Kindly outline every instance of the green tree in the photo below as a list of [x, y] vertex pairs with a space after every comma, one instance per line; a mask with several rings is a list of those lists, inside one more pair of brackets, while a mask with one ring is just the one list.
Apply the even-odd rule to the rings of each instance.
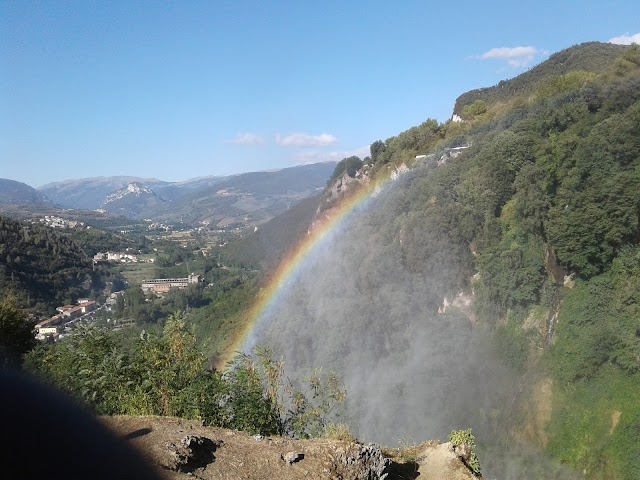
[[119, 294], [121, 295], [117, 295], [115, 305], [114, 316], [117, 318], [121, 318], [124, 314], [125, 306], [125, 302], [124, 295]]
[[132, 379], [128, 375], [130, 362], [119, 343], [119, 338], [106, 330], [91, 326], [77, 328], [73, 334], [56, 344], [39, 347], [28, 355], [25, 363], [29, 370], [82, 401], [96, 412], [102, 414], [121, 413], [119, 409], [125, 398]]
[[377, 162], [381, 154], [385, 151], [386, 147], [385, 142], [381, 141], [382, 140], [377, 140], [370, 145], [370, 155], [373, 162], [373, 164]]
[[462, 115], [461, 115], [464, 120], [472, 120], [481, 115], [487, 112], [487, 107], [486, 103], [482, 100], [478, 99], [471, 104], [464, 106], [462, 110]]
[[284, 426], [274, 397], [267, 394], [262, 377], [253, 359], [249, 355], [241, 354], [234, 361], [230, 369], [225, 376], [225, 380], [228, 382], [230, 395], [228, 402], [228, 406], [233, 416], [234, 427], [254, 434], [272, 435], [284, 433]]
[[34, 348], [37, 342], [34, 336], [34, 330], [35, 322], [27, 319], [26, 313], [18, 307], [15, 297], [9, 296], [0, 300], [0, 369], [10, 367], [15, 368], [20, 366], [22, 362], [22, 356], [33, 348]]
[[232, 410], [238, 421], [242, 422], [242, 429], [249, 431], [261, 430], [301, 438], [317, 437], [325, 432], [335, 408], [346, 400], [346, 391], [334, 372], [324, 376], [320, 370], [315, 370], [302, 382], [284, 381], [284, 363], [274, 359], [270, 349], [257, 347], [252, 355], [241, 354], [237, 356], [225, 377], [230, 382], [231, 402]]
[[356, 156], [351, 156], [340, 161], [336, 166], [333, 173], [327, 183], [329, 185], [336, 179], [338, 178], [346, 172], [348, 176], [354, 178], [358, 170], [362, 168], [363, 164], [362, 160]]

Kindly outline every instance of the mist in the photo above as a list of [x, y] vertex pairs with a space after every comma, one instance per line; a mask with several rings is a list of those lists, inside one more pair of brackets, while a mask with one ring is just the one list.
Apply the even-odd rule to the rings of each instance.
[[488, 331], [473, 321], [471, 309], [452, 307], [442, 309], [445, 297], [451, 301], [459, 292], [460, 256], [469, 253], [457, 251], [442, 235], [434, 236], [428, 250], [435, 252], [419, 266], [412, 265], [407, 243], [420, 244], [420, 229], [411, 229], [411, 212], [407, 211], [407, 196], [430, 172], [428, 168], [402, 176], [343, 225], [307, 259], [303, 269], [285, 288], [256, 333], [254, 343], [269, 347], [284, 359], [286, 373], [292, 378], [302, 378], [314, 368], [337, 372], [347, 388], [347, 400], [341, 421], [347, 423], [359, 439], [391, 446], [414, 444], [433, 439], [444, 441], [453, 429], [472, 428], [478, 442], [494, 449], [491, 470], [505, 473], [508, 469], [494, 448], [500, 437], [500, 422], [513, 402], [518, 377], [496, 357]]
[[345, 418], [358, 436], [392, 446], [411, 438], [418, 442], [434, 438], [444, 439], [453, 428], [481, 427], [476, 420], [480, 411], [489, 412], [499, 405], [512, 376], [492, 355], [486, 337], [462, 312], [452, 309], [439, 314], [445, 294], [443, 286], [451, 282], [445, 278], [454, 265], [446, 265], [439, 259], [440, 275], [427, 278], [406, 268], [398, 235], [380, 230], [380, 225], [389, 221], [383, 216], [394, 199], [393, 193], [384, 193], [374, 200], [366, 211], [358, 212], [343, 230], [317, 249], [271, 312], [256, 340], [258, 344], [270, 346], [283, 357], [288, 370], [293, 377], [317, 367], [336, 371], [342, 378], [349, 392]]

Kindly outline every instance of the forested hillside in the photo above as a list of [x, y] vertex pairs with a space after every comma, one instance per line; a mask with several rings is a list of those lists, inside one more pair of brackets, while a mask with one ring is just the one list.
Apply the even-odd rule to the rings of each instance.
[[21, 306], [32, 308], [42, 314], [49, 313], [58, 305], [67, 304], [81, 296], [86, 296], [93, 290], [102, 288], [107, 280], [108, 274], [100, 268], [94, 270], [91, 257], [84, 251], [73, 240], [49, 227], [30, 223], [21, 223], [6, 217], [0, 217], [0, 291], [4, 295], [10, 292], [17, 297]]
[[554, 53], [544, 62], [532, 68], [528, 71], [512, 79], [504, 80], [492, 87], [473, 90], [465, 93], [458, 98], [454, 107], [454, 114], [465, 116], [465, 106], [469, 112], [469, 106], [478, 100], [482, 101], [491, 106], [511, 100], [515, 98], [538, 93], [538, 89], [555, 77], [560, 77], [569, 73], [579, 71], [586, 71], [597, 74], [609, 72], [615, 62], [625, 63], [619, 59], [627, 47], [608, 43], [588, 42]]
[[260, 267], [266, 271], [276, 266], [286, 252], [307, 235], [309, 226], [312, 221], [320, 203], [320, 196], [316, 195], [301, 201], [270, 221], [261, 226], [257, 230], [247, 233], [243, 237], [231, 242], [222, 249], [226, 261], [233, 264]]
[[39, 205], [47, 207], [52, 207], [53, 205], [51, 201], [43, 194], [23, 183], [8, 179], [0, 178], [0, 205]]
[[[378, 376], [390, 375], [399, 386], [387, 392], [382, 384], [376, 384], [376, 401], [362, 381], [346, 382], [352, 399], [360, 410], [352, 413], [368, 433], [388, 439], [397, 428], [407, 434], [427, 419], [406, 420], [408, 415], [428, 415], [428, 408], [411, 406], [416, 374], [426, 376], [421, 400], [454, 421], [475, 408], [475, 420], [485, 444], [532, 444], [589, 478], [636, 478], [640, 461], [635, 453], [640, 425], [640, 312], [636, 293], [640, 270], [640, 48], [588, 43], [560, 52], [535, 69], [509, 82], [513, 89], [493, 88], [491, 96], [463, 95], [458, 101], [464, 122], [429, 120], [396, 136], [371, 144], [371, 158], [342, 160], [333, 176], [338, 182], [345, 171], [365, 188], [404, 165], [410, 170], [393, 183], [348, 229], [341, 241], [292, 286], [288, 302], [272, 313], [264, 340], [283, 350], [288, 364], [331, 366], [351, 377], [374, 364]], [[450, 301], [462, 291], [473, 301], [464, 313], [471, 317], [477, 336], [489, 332], [494, 351], [518, 378], [502, 403], [468, 384], [457, 389], [479, 404], [452, 408], [452, 397], [441, 399], [432, 392], [448, 374], [447, 389], [462, 369], [479, 382], [497, 383], [504, 373], [486, 374], [471, 361], [476, 347], [462, 333], [465, 325], [448, 317], [433, 319], [447, 297]], [[455, 367], [434, 367], [456, 349], [466, 352]], [[539, 478], [551, 472], [533, 467], [521, 470], [519, 478]], [[383, 418], [365, 416], [379, 404], [391, 409]], [[450, 326], [446, 337], [434, 342], [445, 325]], [[366, 165], [358, 175], [348, 167]], [[439, 325], [440, 330], [430, 331], [429, 322]], [[506, 472], [494, 463], [493, 472]], [[444, 342], [454, 342], [440, 352]], [[500, 454], [492, 451], [495, 463]]]
[[[456, 268], [446, 285], [451, 295], [459, 288], [475, 292], [474, 307], [476, 318], [493, 330], [497, 348], [507, 363], [530, 379], [549, 378], [553, 380], [552, 417], [543, 433], [546, 440], [531, 438], [561, 461], [594, 478], [636, 478], [639, 470], [640, 394], [640, 221], [640, 48], [587, 43], [552, 56], [549, 61], [505, 85], [462, 95], [456, 108], [467, 122], [440, 124], [430, 121], [372, 147], [372, 157], [380, 174], [388, 163], [414, 163], [414, 154], [441, 153], [444, 146], [472, 145], [459, 156], [429, 174], [417, 173], [386, 207], [399, 235], [402, 258], [408, 268], [433, 273], [435, 259], [453, 255]], [[533, 415], [524, 413], [510, 427], [523, 430]], [[507, 95], [498, 96], [508, 85], [514, 86]]]

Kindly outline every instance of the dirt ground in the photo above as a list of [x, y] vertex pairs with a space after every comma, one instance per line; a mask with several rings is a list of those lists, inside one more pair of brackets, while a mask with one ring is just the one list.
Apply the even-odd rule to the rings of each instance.
[[[386, 479], [453, 480], [465, 480], [474, 478], [464, 465], [445, 443], [427, 442], [406, 451], [387, 448], [382, 456], [377, 446], [369, 446], [347, 441], [322, 439], [301, 440], [279, 437], [254, 437], [245, 433], [217, 428], [201, 426], [199, 422], [165, 417], [137, 417], [117, 416], [100, 418], [102, 422], [141, 453], [154, 465], [162, 478], [178, 480], [189, 479], [303, 480], [315, 479], [352, 480], [360, 479], [375, 480], [378, 476], [371, 476], [367, 462], [379, 465], [381, 458], [385, 463]], [[203, 453], [190, 464], [178, 466], [176, 461], [185, 450], [183, 438], [195, 435], [203, 444]]]

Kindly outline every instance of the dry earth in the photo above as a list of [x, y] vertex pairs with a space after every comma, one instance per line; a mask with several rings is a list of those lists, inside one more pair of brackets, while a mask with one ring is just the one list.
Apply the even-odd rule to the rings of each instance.
[[373, 480], [377, 479], [462, 480], [473, 479], [473, 476], [447, 443], [429, 442], [405, 450], [389, 449], [382, 451], [377, 446], [330, 439], [299, 440], [280, 437], [254, 437], [242, 432], [202, 426], [196, 421], [162, 417], [137, 417], [117, 416], [100, 418], [103, 423], [140, 452], [155, 466], [162, 478], [178, 480], [195, 479], [211, 480], [216, 479], [278, 480], [317, 479], [353, 480], [360, 479]]

